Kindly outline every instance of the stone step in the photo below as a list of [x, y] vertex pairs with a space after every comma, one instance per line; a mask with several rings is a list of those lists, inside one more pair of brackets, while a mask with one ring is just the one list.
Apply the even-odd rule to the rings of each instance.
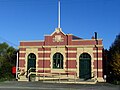
[[29, 81], [27, 77], [26, 79], [26, 76], [19, 76], [18, 82], [19, 81]]
[[95, 82], [97, 80], [91, 79], [86, 80], [82, 79], [76, 79], [76, 81], [83, 82]]
[[43, 82], [50, 83], [64, 83], [77, 84], [96, 84], [98, 82], [96, 81], [92, 82], [88, 81], [90, 82], [86, 81], [66, 81], [62, 80], [58, 81], [45, 81], [47, 80], [43, 81]]

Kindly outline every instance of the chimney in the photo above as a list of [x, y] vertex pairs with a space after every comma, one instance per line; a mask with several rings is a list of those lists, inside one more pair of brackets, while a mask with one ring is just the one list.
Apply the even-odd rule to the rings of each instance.
[[95, 32], [95, 38], [97, 41], [97, 32]]

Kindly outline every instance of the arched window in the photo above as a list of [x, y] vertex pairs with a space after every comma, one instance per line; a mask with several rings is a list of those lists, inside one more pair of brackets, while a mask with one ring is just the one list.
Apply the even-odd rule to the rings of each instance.
[[53, 68], [56, 69], [63, 69], [63, 55], [60, 53], [55, 53], [53, 56]]

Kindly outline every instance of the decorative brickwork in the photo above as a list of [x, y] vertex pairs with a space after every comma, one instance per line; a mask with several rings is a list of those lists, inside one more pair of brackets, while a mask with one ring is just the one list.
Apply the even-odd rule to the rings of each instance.
[[[96, 41], [95, 39], [91, 39], [85, 40], [81, 38], [74, 36], [71, 34], [64, 34], [61, 29], [62, 28], [58, 28], [50, 35], [45, 36], [45, 40], [41, 41], [26, 41], [20, 42], [19, 51], [19, 67], [21, 67], [25, 69], [27, 72], [28, 62], [28, 56], [30, 53], [34, 53], [36, 56], [36, 74], [39, 73], [44, 73], [42, 72], [51, 73], [66, 73], [69, 75], [76, 75], [77, 78], [80, 78], [80, 61], [80, 55], [84, 53], [88, 54], [90, 56], [90, 65], [91, 65], [89, 70], [91, 70], [90, 76], [95, 78], [96, 77], [99, 79], [97, 80], [102, 80], [101, 78], [103, 77], [102, 56], [102, 50], [103, 48], [102, 41], [101, 39], [97, 39], [98, 42], [96, 46]], [[60, 57], [58, 56], [53, 57], [55, 53], [59, 53], [63, 55], [63, 62], [60, 62]], [[61, 63], [63, 64], [63, 68], [57, 68]], [[56, 68], [53, 68], [53, 64], [57, 65], [56, 66]], [[54, 58], [58, 61], [54, 61], [54, 64], [53, 62], [53, 58]], [[86, 61], [85, 63], [89, 63], [89, 62]], [[82, 59], [83, 63], [85, 62]], [[86, 58], [85, 60], [87, 60]], [[84, 57], [83, 58], [84, 60]]]

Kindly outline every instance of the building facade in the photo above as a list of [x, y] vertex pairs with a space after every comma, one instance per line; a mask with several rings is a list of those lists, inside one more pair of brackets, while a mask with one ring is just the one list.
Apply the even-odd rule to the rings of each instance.
[[[22, 41], [20, 42], [19, 51], [19, 55], [18, 74], [19, 79], [17, 80], [22, 81], [27, 80], [26, 74], [27, 75], [30, 73], [28, 72], [30, 68], [34, 68], [34, 70], [33, 71], [36, 76], [53, 74], [61, 74], [61, 76], [72, 78], [74, 77], [77, 79], [86, 79], [84, 80], [91, 79], [95, 79], [99, 82], [103, 81], [103, 75], [102, 52], [103, 48], [102, 39], [95, 39], [94, 37], [90, 39], [83, 39], [75, 36], [71, 34], [66, 34], [63, 32], [62, 32], [61, 28], [56, 28], [54, 32], [50, 35], [46, 35], [45, 38], [45, 40], [41, 41]], [[38, 81], [41, 79], [37, 78], [35, 79]]]

